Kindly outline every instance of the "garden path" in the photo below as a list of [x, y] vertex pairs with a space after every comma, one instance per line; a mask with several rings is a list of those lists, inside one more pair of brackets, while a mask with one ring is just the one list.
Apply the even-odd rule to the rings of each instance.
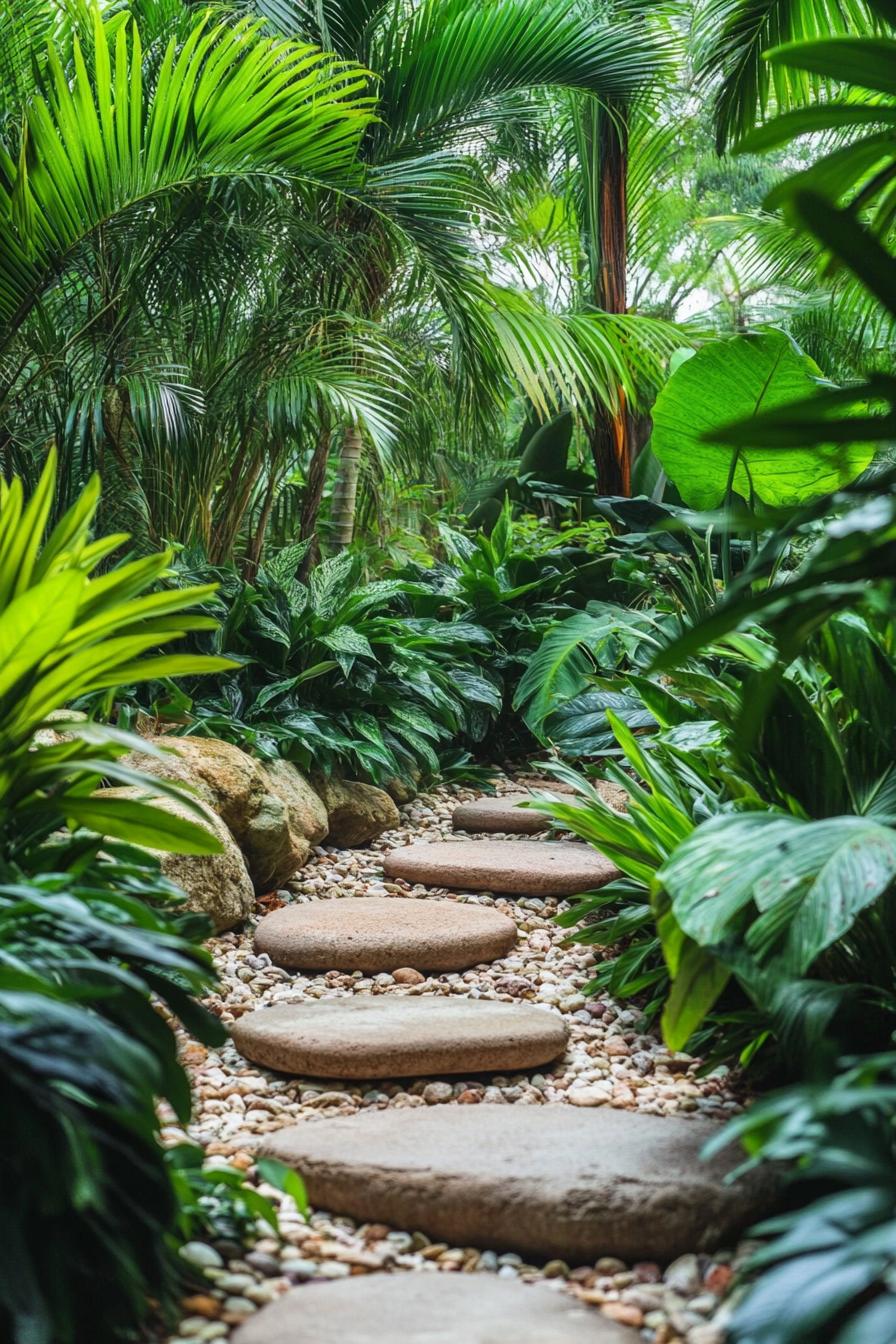
[[[637, 1031], [638, 1012], [583, 993], [594, 960], [590, 949], [566, 946], [552, 918], [563, 903], [541, 860], [559, 842], [495, 835], [489, 822], [505, 803], [486, 803], [488, 839], [451, 840], [455, 809], [466, 827], [483, 807], [471, 791], [441, 789], [402, 808], [403, 826], [363, 850], [320, 849], [290, 887], [259, 903], [268, 920], [255, 946], [252, 930], [211, 940], [223, 987], [212, 1004], [236, 1038], [217, 1053], [184, 1039], [182, 1053], [193, 1078], [197, 1114], [190, 1132], [212, 1159], [254, 1171], [258, 1150], [270, 1151], [304, 1171], [315, 1212], [306, 1224], [289, 1201], [261, 1185], [281, 1206], [282, 1243], [262, 1235], [250, 1252], [231, 1241], [186, 1247], [198, 1288], [186, 1298], [177, 1341], [224, 1339], [238, 1326], [233, 1344], [366, 1344], [367, 1335], [347, 1333], [346, 1321], [365, 1320], [372, 1340], [383, 1321], [407, 1344], [485, 1341], [500, 1314], [508, 1337], [545, 1344], [612, 1344], [641, 1338], [659, 1343], [717, 1344], [723, 1334], [713, 1318], [738, 1253], [730, 1234], [734, 1197], [695, 1158], [708, 1121], [738, 1109], [724, 1075], [698, 1079], [695, 1062]], [[476, 848], [474, 874], [424, 868], [427, 877], [461, 889], [409, 883], [421, 870], [413, 854], [428, 845], [437, 858], [446, 842], [457, 852]], [[262, 1057], [279, 1072], [249, 1063], [258, 1026], [273, 1007], [279, 1043], [299, 1054]], [[352, 962], [342, 913], [371, 898], [381, 909], [368, 915]], [[598, 857], [578, 842], [563, 842], [575, 873]], [[303, 960], [317, 966], [340, 937], [342, 969], [293, 969]], [[525, 877], [514, 882], [503, 853], [480, 863], [495, 847], [510, 846]], [[541, 871], [541, 895], [498, 894], [494, 881], [524, 892]], [[321, 1287], [284, 1297], [290, 1286], [310, 1282]], [[393, 971], [376, 970], [385, 943]], [[396, 946], [407, 951], [406, 965], [392, 960]], [[498, 796], [520, 791], [503, 779]], [[490, 873], [491, 891], [476, 890]], [[167, 1139], [184, 1137], [169, 1125]]]

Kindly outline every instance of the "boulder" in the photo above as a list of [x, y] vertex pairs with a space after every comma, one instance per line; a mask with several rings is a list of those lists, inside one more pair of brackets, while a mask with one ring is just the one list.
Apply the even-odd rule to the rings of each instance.
[[32, 741], [34, 747], [51, 747], [73, 740], [71, 734], [60, 732], [51, 725], [58, 722], [80, 723], [88, 721], [88, 715], [82, 711], [63, 708], [48, 712], [44, 717], [42, 726], [34, 733]]
[[262, 919], [255, 932], [255, 949], [270, 956], [274, 964], [288, 969], [359, 970], [369, 973], [392, 972], [401, 967], [436, 972], [458, 971], [505, 956], [517, 945], [517, 927], [514, 921], [494, 909], [457, 901], [367, 897], [341, 898], [287, 905]]
[[268, 780], [270, 791], [282, 800], [286, 806], [291, 830], [295, 835], [303, 837], [310, 847], [318, 845], [326, 838], [328, 831], [327, 809], [323, 801], [305, 777], [293, 763], [285, 760], [273, 760], [265, 763], [263, 769]]
[[387, 830], [397, 827], [401, 822], [396, 804], [387, 792], [366, 783], [315, 776], [314, 784], [326, 807], [328, 819], [328, 843], [338, 847], [349, 848], [363, 846]]
[[198, 817], [189, 805], [164, 796], [148, 799], [144, 790], [134, 787], [102, 790], [104, 796], [149, 801], [160, 810], [189, 821], [205, 825], [220, 843], [221, 853], [206, 855], [185, 855], [150, 850], [159, 858], [163, 874], [183, 889], [187, 896], [187, 908], [208, 915], [217, 931], [229, 929], [243, 922], [254, 909], [255, 899], [254, 889], [242, 855], [227, 827], [207, 804], [201, 803], [203, 818]]
[[221, 818], [244, 855], [247, 868], [257, 891], [268, 891], [284, 884], [307, 860], [312, 846], [323, 838], [325, 823], [324, 806], [295, 767], [280, 761], [267, 768], [233, 744], [210, 738], [161, 736], [150, 740], [165, 751], [164, 758], [135, 752], [125, 762], [149, 775], [188, 784]]
[[272, 1069], [302, 1076], [353, 1079], [389, 1078], [515, 1071], [548, 1063], [564, 1052], [568, 1032], [560, 1014], [531, 1006], [457, 997], [420, 997], [360, 994], [333, 999], [285, 1004], [258, 1009], [240, 1017], [232, 1027], [232, 1041], [246, 1058]]
[[415, 783], [396, 776], [384, 782], [383, 787], [398, 807], [408, 804], [418, 796], [419, 789], [415, 786], [419, 781], [419, 774]]
[[365, 1222], [380, 1222], [425, 1233], [452, 1246], [481, 1246], [515, 1251], [527, 1258], [559, 1258], [574, 1266], [592, 1264], [601, 1256], [668, 1262], [685, 1253], [731, 1246], [738, 1233], [768, 1211], [778, 1186], [775, 1174], [762, 1168], [730, 1185], [724, 1179], [742, 1156], [736, 1147], [706, 1162], [699, 1157], [706, 1140], [719, 1132], [718, 1122], [605, 1108], [584, 1110], [559, 1103], [538, 1106], [454, 1105], [363, 1111], [356, 1115], [284, 1128], [263, 1140], [262, 1151], [301, 1171], [312, 1205]]
[[494, 1344], [501, 1340], [520, 1344], [634, 1344], [637, 1336], [567, 1295], [486, 1274], [407, 1273], [356, 1275], [333, 1285], [296, 1289], [251, 1317], [233, 1335], [233, 1344], [380, 1344], [394, 1339], [402, 1344]]

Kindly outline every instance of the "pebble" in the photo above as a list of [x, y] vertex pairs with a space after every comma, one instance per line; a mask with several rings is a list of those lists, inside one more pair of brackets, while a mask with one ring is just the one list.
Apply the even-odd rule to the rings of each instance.
[[425, 976], [418, 971], [412, 968], [399, 968], [393, 974], [392, 978], [395, 983], [402, 985], [418, 985], [425, 982]]
[[212, 1247], [206, 1243], [193, 1241], [182, 1246], [179, 1251], [180, 1257], [193, 1267], [198, 1269], [215, 1268], [222, 1268], [224, 1264], [222, 1256]]
[[454, 1089], [451, 1083], [437, 1081], [427, 1084], [423, 1091], [422, 1095], [424, 1100], [427, 1104], [435, 1104], [444, 1103], [452, 1100], [454, 1093]]
[[[381, 881], [380, 862], [386, 850], [419, 838], [451, 839], [453, 807], [476, 794], [465, 788], [439, 788], [402, 809], [402, 825], [364, 849], [341, 852], [318, 845], [305, 868], [277, 896], [284, 902], [369, 894], [480, 903], [515, 917], [522, 933], [517, 948], [505, 959], [461, 973], [425, 976], [410, 966], [372, 977], [354, 973], [289, 974], [253, 952], [251, 929], [219, 935], [208, 942], [222, 986], [206, 1003], [225, 1025], [253, 1007], [363, 993], [470, 997], [536, 1003], [565, 1015], [571, 1037], [565, 1058], [543, 1072], [450, 1082], [432, 1078], [386, 1081], [367, 1087], [276, 1076], [258, 1070], [227, 1044], [217, 1049], [202, 1047], [179, 1031], [181, 1054], [192, 1080], [196, 1114], [186, 1131], [164, 1114], [164, 1142], [201, 1142], [216, 1165], [239, 1168], [280, 1210], [282, 1241], [261, 1223], [247, 1248], [230, 1239], [187, 1243], [180, 1256], [207, 1281], [207, 1290], [183, 1298], [184, 1319], [167, 1344], [194, 1344], [226, 1338], [238, 1323], [294, 1285], [382, 1270], [453, 1273], [482, 1272], [527, 1282], [543, 1278], [616, 1321], [640, 1329], [642, 1339], [660, 1344], [723, 1344], [717, 1307], [748, 1247], [720, 1251], [713, 1257], [682, 1256], [663, 1273], [652, 1261], [630, 1265], [608, 1256], [591, 1266], [570, 1265], [558, 1259], [533, 1267], [516, 1254], [436, 1244], [419, 1232], [337, 1218], [317, 1210], [307, 1223], [289, 1199], [256, 1179], [252, 1151], [259, 1138], [297, 1120], [354, 1113], [359, 1110], [444, 1104], [607, 1105], [662, 1114], [700, 1110], [723, 1117], [740, 1109], [727, 1070], [696, 1078], [691, 1057], [669, 1052], [655, 1036], [643, 1030], [638, 1011], [583, 992], [594, 971], [593, 950], [563, 943], [567, 932], [553, 922], [562, 904], [552, 899], [513, 899], [488, 893], [456, 893]], [[510, 780], [498, 779], [498, 792], [514, 789]]]

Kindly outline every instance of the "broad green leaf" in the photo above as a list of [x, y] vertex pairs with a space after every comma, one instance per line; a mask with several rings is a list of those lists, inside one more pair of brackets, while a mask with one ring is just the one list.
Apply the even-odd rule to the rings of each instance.
[[599, 613], [580, 612], [555, 626], [547, 632], [520, 681], [514, 701], [514, 708], [521, 711], [526, 722], [536, 735], [540, 734], [547, 716], [561, 705], [579, 695], [588, 688], [590, 677], [599, 667], [612, 668], [617, 665], [623, 652], [622, 634], [638, 617], [607, 603]]
[[746, 937], [757, 957], [781, 956], [793, 973], [804, 974], [824, 950], [848, 933], [860, 913], [881, 898], [896, 879], [896, 831], [869, 818], [848, 816], [812, 821], [767, 812], [715, 817], [701, 826], [679, 846], [657, 876], [671, 897], [674, 915], [684, 932], [703, 948], [713, 948], [723, 957], [726, 940]]
[[662, 1020], [663, 1039], [671, 1050], [682, 1050], [716, 1002], [730, 978], [730, 972], [722, 962], [688, 938], [680, 950], [671, 989], [663, 1009]]
[[736, 449], [721, 442], [714, 432], [735, 423], [746, 433], [752, 418], [786, 405], [814, 399], [825, 385], [820, 369], [782, 332], [770, 332], [709, 343], [676, 371], [658, 396], [653, 412], [652, 450], [688, 506], [711, 510], [723, 504], [730, 490], [749, 500], [754, 496], [768, 505], [789, 506], [833, 491], [855, 478], [872, 461], [873, 449], [867, 444], [821, 444], [809, 447], [765, 447], [758, 432], [759, 443]]
[[184, 854], [213, 854], [221, 852], [221, 844], [207, 827], [193, 823], [149, 803], [136, 800], [105, 796], [104, 791], [91, 797], [77, 798], [66, 795], [61, 806], [70, 821], [103, 835], [111, 836], [160, 851]]

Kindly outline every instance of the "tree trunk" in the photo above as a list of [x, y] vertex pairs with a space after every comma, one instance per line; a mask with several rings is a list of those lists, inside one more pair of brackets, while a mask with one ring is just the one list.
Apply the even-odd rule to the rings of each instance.
[[362, 438], [360, 428], [356, 423], [345, 427], [342, 440], [339, 474], [334, 493], [332, 510], [334, 529], [333, 543], [337, 550], [346, 548], [353, 541], [356, 501], [362, 451]]
[[268, 479], [261, 508], [254, 533], [249, 542], [242, 569], [243, 576], [249, 583], [254, 582], [261, 562], [266, 532], [270, 521], [274, 502], [276, 480], [278, 475], [276, 460], [271, 460], [268, 467]]
[[[628, 142], [627, 112], [623, 105], [615, 104], [597, 111], [597, 134], [593, 149], [596, 190], [594, 227], [597, 247], [593, 295], [595, 306], [608, 313], [621, 314], [627, 312], [627, 188]], [[598, 405], [588, 435], [597, 475], [598, 489], [602, 495], [631, 495], [632, 439], [628, 408], [623, 390], [618, 388], [616, 412]]]
[[310, 545], [302, 561], [299, 573], [300, 580], [304, 582], [319, 560], [319, 540], [317, 534], [318, 519], [325, 486], [332, 438], [329, 416], [324, 411], [316, 445], [310, 461], [303, 503], [300, 527], [300, 540], [310, 540]]

